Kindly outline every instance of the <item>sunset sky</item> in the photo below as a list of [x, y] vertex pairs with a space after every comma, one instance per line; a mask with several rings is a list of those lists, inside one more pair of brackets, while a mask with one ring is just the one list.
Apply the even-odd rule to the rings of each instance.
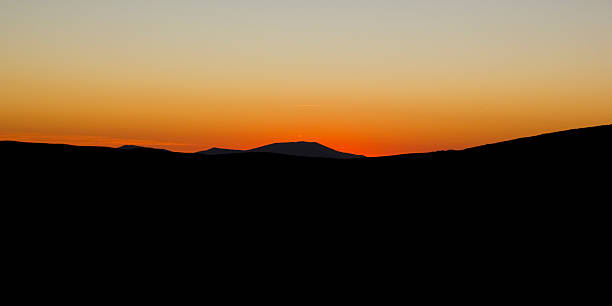
[[0, 0], [0, 140], [13, 140], [111, 146], [134, 144], [191, 152], [216, 147], [246, 149], [274, 142], [312, 140], [341, 151], [373, 156], [460, 148], [559, 130], [612, 123], [612, 0], [368, 0], [240, 0], [207, 1], [203, 0], [52, 0]]

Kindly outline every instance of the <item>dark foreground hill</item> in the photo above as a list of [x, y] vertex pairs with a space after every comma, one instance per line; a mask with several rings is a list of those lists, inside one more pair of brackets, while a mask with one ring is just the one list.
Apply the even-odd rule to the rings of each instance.
[[[516, 296], [516, 283], [543, 291], [542, 284], [566, 283], [567, 279], [590, 279], [575, 271], [596, 271], [605, 246], [609, 199], [612, 147], [612, 125], [542, 135], [463, 150], [373, 158], [342, 159], [312, 158], [262, 152], [211, 155], [179, 153], [138, 148], [125, 149], [0, 141], [0, 158], [3, 164], [3, 208], [10, 252], [18, 252], [21, 271], [44, 272], [50, 280], [74, 270], [120, 282], [126, 272], [156, 279], [165, 275], [183, 285], [195, 275], [210, 275], [226, 284], [238, 276], [249, 284], [259, 284], [261, 275], [286, 279], [287, 269], [303, 282], [314, 280], [331, 285], [326, 276], [338, 275], [349, 284], [364, 282], [368, 290], [392, 287], [399, 276], [410, 275], [429, 300], [440, 295], [441, 287], [454, 299], [474, 290], [463, 286], [477, 286], [480, 299], [483, 291], [500, 296]], [[377, 295], [368, 301], [379, 303], [384, 298]], [[169, 273], [162, 266], [186, 273]], [[505, 293], [499, 288], [512, 288]]]

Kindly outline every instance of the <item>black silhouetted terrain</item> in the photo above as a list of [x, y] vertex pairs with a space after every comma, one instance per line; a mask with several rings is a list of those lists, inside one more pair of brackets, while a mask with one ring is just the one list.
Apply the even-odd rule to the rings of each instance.
[[[95, 265], [102, 269], [122, 269], [150, 276], [162, 262], [187, 272], [200, 264], [210, 269], [220, 265], [224, 275], [254, 271], [253, 278], [270, 273], [269, 267], [290, 267], [315, 278], [334, 271], [348, 276], [365, 273], [364, 266], [392, 272], [394, 281], [401, 274], [418, 274], [417, 280], [428, 282], [442, 275], [452, 275], [453, 286], [473, 276], [489, 280], [489, 275], [498, 274], [508, 282], [521, 281], [534, 271], [551, 276], [567, 275], [567, 263], [576, 260], [587, 266], [601, 253], [596, 247], [606, 245], [601, 233], [607, 232], [612, 148], [612, 125], [548, 134], [462, 150], [372, 158], [314, 158], [264, 152], [216, 155], [177, 153], [163, 150], [92, 147], [7, 141], [0, 142], [0, 158], [3, 164], [3, 215], [12, 222], [7, 231], [9, 237], [20, 242], [21, 256], [31, 264], [43, 262]], [[588, 260], [579, 259], [578, 254], [588, 254]]]
[[[271, 217], [289, 222], [295, 218], [328, 218], [353, 222], [376, 223], [380, 226], [402, 226], [406, 224], [427, 222], [433, 210], [437, 211], [434, 218], [453, 224], [477, 217], [493, 222], [513, 216], [520, 212], [522, 218], [540, 218], [542, 213], [557, 214], [582, 203], [594, 201], [609, 202], [599, 198], [602, 190], [609, 190], [612, 165], [612, 125], [547, 134], [462, 150], [368, 158], [329, 158], [292, 156], [296, 147], [271, 145], [238, 154], [215, 154], [177, 153], [159, 149], [92, 147], [7, 141], [0, 142], [1, 159], [4, 163], [5, 191], [19, 193], [19, 202], [48, 203], [48, 208], [61, 209], [55, 203], [80, 203], [78, 209], [97, 207], [91, 202], [102, 201], [101, 214], [113, 207], [125, 213], [141, 212], [145, 214], [164, 211], [169, 212], [179, 207], [205, 219], [220, 211], [231, 210], [247, 219], [246, 224]], [[330, 151], [319, 145], [299, 142], [296, 149], [302, 154], [302, 145], [316, 149], [317, 154]], [[382, 217], [396, 220], [384, 224], [378, 223]], [[261, 150], [286, 153], [253, 152]]]
[[364, 156], [340, 152], [315, 142], [287, 142], [285, 143], [276, 143], [263, 146], [248, 150], [238, 150], [214, 148], [207, 150], [198, 152], [196, 153], [212, 155], [251, 152], [262, 152], [273, 153], [296, 156], [309, 157], [334, 158], [338, 159], [351, 158], [355, 158], [366, 157]]
[[[267, 201], [293, 203], [298, 200], [324, 195], [324, 199], [345, 202], [349, 199], [362, 201], [368, 199], [374, 203], [410, 203], [432, 191], [431, 197], [458, 197], [468, 194], [478, 197], [488, 194], [504, 194], [511, 197], [514, 192], [541, 191], [549, 187], [557, 188], [564, 184], [579, 183], [597, 176], [607, 177], [612, 153], [612, 125], [572, 130], [524, 138], [457, 151], [446, 151], [372, 158], [345, 158], [358, 156], [336, 151], [315, 143], [302, 142], [274, 144], [245, 151], [231, 151], [213, 148], [206, 154], [172, 152], [165, 150], [127, 146], [119, 148], [77, 146], [6, 141], [0, 142], [0, 151], [12, 174], [27, 180], [33, 186], [44, 182], [43, 187], [60, 184], [65, 192], [75, 193], [86, 192], [90, 187], [106, 191], [101, 196], [115, 192], [119, 189], [138, 190], [143, 198], [157, 193], [160, 197], [176, 188], [182, 190], [171, 196], [175, 199], [201, 192], [203, 198], [208, 198], [225, 189], [227, 200], [243, 197], [253, 201], [261, 196]], [[281, 194], [294, 192], [290, 198], [284, 198]], [[319, 156], [317, 158], [291, 155]], [[322, 204], [319, 197], [315, 205]], [[558, 190], [554, 195], [565, 190]]]

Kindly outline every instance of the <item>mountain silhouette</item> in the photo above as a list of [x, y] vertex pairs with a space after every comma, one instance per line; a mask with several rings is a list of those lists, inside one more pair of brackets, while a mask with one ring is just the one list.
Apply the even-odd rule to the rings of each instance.
[[[469, 264], [468, 275], [476, 264], [484, 265], [486, 273], [499, 264], [516, 263], [509, 268], [537, 265], [532, 271], [542, 271], [542, 262], [550, 263], [550, 275], [558, 275], [560, 265], [577, 260], [571, 250], [589, 256], [579, 264], [592, 260], [592, 254], [603, 254], [608, 215], [612, 148], [612, 124], [529, 137], [462, 150], [363, 158], [315, 158], [287, 155], [296, 154], [347, 156], [315, 143], [272, 144], [237, 154], [193, 154], [130, 146], [119, 148], [0, 141], [5, 211], [19, 211], [11, 236], [37, 249], [27, 252], [40, 261], [40, 248], [68, 250], [78, 248], [75, 252], [101, 252], [100, 241], [121, 250], [100, 253], [112, 257], [130, 248], [151, 250], [166, 255], [180, 251], [182, 261], [185, 254], [214, 255], [237, 262], [271, 256], [258, 250], [279, 250], [273, 254], [302, 253], [316, 257], [331, 251], [349, 252], [341, 260], [360, 253], [383, 263], [391, 261], [390, 270], [408, 260], [434, 267], [449, 261], [451, 266]], [[561, 254], [566, 254], [567, 260], [553, 263]], [[89, 241], [95, 244], [87, 249], [82, 248]], [[160, 240], [169, 246], [159, 249]], [[311, 244], [315, 252], [304, 249]], [[228, 152], [216, 148], [210, 152]], [[54, 252], [65, 258], [65, 252]]]
[[237, 150], [217, 148], [212, 148], [208, 150], [196, 152], [200, 154], [211, 155], [216, 155], [240, 153], [253, 152], [272, 153], [295, 156], [306, 157], [329, 158], [342, 159], [357, 158], [361, 158], [366, 156], [340, 152], [315, 142], [307, 142], [301, 141], [299, 142], [295, 142], [275, 143], [247, 150]]
[[[387, 195], [407, 188], [413, 191], [435, 189], [432, 193], [438, 196], [449, 194], [447, 190], [471, 190], [476, 188], [482, 193], [491, 193], [510, 186], [517, 190], [518, 183], [525, 189], [544, 184], [562, 186], [571, 181], [578, 185], [576, 178], [595, 177], [612, 171], [610, 160], [612, 153], [612, 124], [557, 132], [522, 138], [460, 150], [398, 155], [393, 156], [353, 158], [362, 156], [340, 152], [313, 142], [276, 143], [244, 151], [215, 148], [198, 154], [173, 152], [166, 150], [127, 145], [119, 148], [79, 146], [60, 144], [28, 143], [11, 141], [0, 141], [0, 156], [8, 165], [17, 167], [18, 171], [13, 173], [16, 177], [23, 176], [32, 177], [73, 174], [73, 178], [80, 177], [99, 182], [100, 187], [117, 180], [116, 174], [128, 171], [140, 180], [128, 180], [126, 184], [154, 185], [163, 183], [173, 185], [182, 182], [185, 186], [204, 183], [213, 190], [226, 181], [235, 190], [254, 188], [259, 191], [276, 185], [275, 191], [313, 184], [325, 190], [326, 186], [349, 187], [362, 186], [361, 192], [368, 190], [385, 190], [381, 195]], [[186, 179], [175, 181], [171, 180], [182, 177]], [[57, 179], [48, 177], [50, 183]], [[71, 182], [78, 185], [81, 181]]]
[[120, 147], [118, 147], [118, 149], [123, 150], [154, 150], [168, 152], [172, 152], [172, 151], [164, 149], [155, 148], [139, 146], [135, 145], [124, 145]]
[[340, 152], [315, 142], [302, 142], [297, 142], [275, 143], [248, 150], [250, 152], [263, 152], [274, 153], [297, 156], [310, 157], [337, 158], [339, 159], [352, 158], [360, 158], [366, 156]]
[[229, 149], [219, 148], [213, 147], [213, 148], [203, 151], [197, 152], [198, 154], [213, 155], [231, 154], [235, 153], [239, 153], [244, 152], [243, 150], [239, 150]]
[[[606, 207], [612, 170], [612, 124], [534, 136], [461, 150], [362, 158], [315, 158], [292, 155], [305, 154], [312, 156], [348, 156], [315, 143], [285, 143], [268, 145], [238, 154], [195, 154], [134, 147], [118, 148], [0, 141], [0, 158], [4, 163], [3, 171], [5, 198], [38, 203], [38, 214], [56, 224], [54, 217], [63, 216], [89, 224], [94, 217], [107, 225], [98, 228], [103, 231], [109, 228], [107, 222], [121, 217], [135, 228], [153, 228], [162, 224], [167, 228], [180, 229], [181, 233], [201, 233], [213, 230], [222, 234], [235, 231], [238, 236], [267, 227], [284, 241], [295, 239], [295, 233], [285, 229], [296, 229], [300, 232], [320, 231], [324, 237], [341, 228], [343, 233], [327, 239], [334, 245], [343, 240], [348, 229], [357, 231], [355, 238], [374, 237], [392, 245], [412, 234], [436, 245], [457, 233], [458, 246], [462, 247], [466, 237], [483, 237], [482, 247], [516, 233], [527, 233], [516, 240], [526, 239], [539, 245], [550, 237], [550, 233], [571, 224], [572, 230], [607, 224], [591, 220], [595, 215], [608, 216], [596, 210]], [[30, 207], [14, 202], [11, 207]], [[545, 234], [533, 235], [541, 229], [547, 229]], [[13, 191], [20, 191], [17, 197], [10, 197]], [[70, 227], [71, 232], [78, 232], [78, 227]], [[569, 236], [561, 232], [563, 239]]]

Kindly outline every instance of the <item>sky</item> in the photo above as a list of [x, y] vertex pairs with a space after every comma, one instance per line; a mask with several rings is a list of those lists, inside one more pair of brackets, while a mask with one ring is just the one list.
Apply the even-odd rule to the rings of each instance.
[[315, 141], [341, 151], [373, 156], [463, 148], [547, 132], [612, 123], [612, 0], [403, 0], [306, 0], [225, 0], [221, 1], [169, 0], [53, 0], [0, 0], [0, 139], [109, 146], [133, 144], [190, 152], [216, 147], [247, 149], [275, 142], [294, 141]]

